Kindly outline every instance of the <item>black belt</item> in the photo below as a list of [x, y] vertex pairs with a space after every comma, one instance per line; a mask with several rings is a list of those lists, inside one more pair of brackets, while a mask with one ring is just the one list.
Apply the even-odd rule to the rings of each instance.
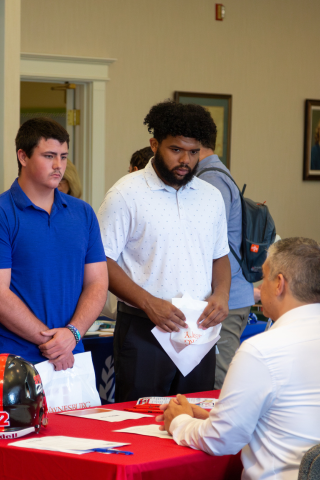
[[149, 318], [146, 313], [142, 310], [134, 307], [132, 307], [122, 302], [118, 301], [117, 308], [118, 311], [124, 313], [131, 315], [137, 316], [145, 318]]

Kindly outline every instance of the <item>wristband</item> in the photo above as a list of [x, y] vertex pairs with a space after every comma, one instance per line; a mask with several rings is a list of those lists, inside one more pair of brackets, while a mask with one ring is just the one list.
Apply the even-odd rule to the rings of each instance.
[[81, 337], [80, 333], [76, 327], [71, 324], [66, 325], [66, 327], [71, 331], [74, 336], [76, 342], [76, 346], [78, 344], [81, 339]]

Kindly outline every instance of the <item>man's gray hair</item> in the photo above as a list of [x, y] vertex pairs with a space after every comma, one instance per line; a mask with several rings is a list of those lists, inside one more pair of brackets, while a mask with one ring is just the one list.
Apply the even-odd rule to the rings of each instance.
[[270, 271], [270, 278], [274, 279], [280, 272], [287, 281], [292, 294], [297, 300], [307, 303], [320, 303], [320, 244], [313, 240], [301, 237], [282, 239], [269, 247], [267, 260]]

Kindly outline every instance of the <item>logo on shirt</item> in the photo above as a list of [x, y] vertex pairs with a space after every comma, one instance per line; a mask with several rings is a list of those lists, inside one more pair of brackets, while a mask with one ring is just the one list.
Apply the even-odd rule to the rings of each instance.
[[254, 253], [258, 253], [259, 249], [259, 245], [253, 244], [252, 244], [250, 248], [250, 251]]

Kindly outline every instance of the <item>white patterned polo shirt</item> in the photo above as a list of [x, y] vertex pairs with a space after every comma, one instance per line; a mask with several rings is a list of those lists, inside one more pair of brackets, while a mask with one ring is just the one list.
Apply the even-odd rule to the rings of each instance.
[[135, 283], [156, 297], [168, 300], [188, 292], [195, 299], [203, 300], [211, 296], [212, 260], [227, 255], [229, 251], [224, 203], [220, 191], [206, 182], [194, 177], [190, 183], [178, 190], [165, 184], [156, 174], [151, 160], [145, 168], [122, 178], [108, 191], [98, 213], [98, 217], [106, 257], [113, 259]]

